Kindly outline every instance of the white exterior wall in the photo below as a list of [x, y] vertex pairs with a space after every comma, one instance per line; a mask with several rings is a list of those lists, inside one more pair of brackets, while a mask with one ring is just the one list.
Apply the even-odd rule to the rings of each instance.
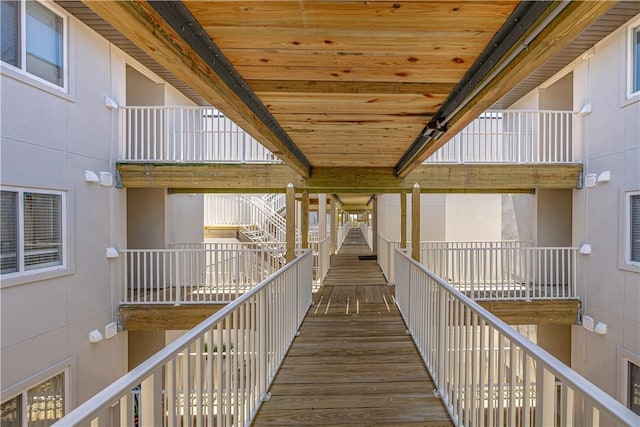
[[[489, 194], [421, 194], [421, 241], [457, 241], [480, 240], [501, 240], [502, 216], [501, 196]], [[379, 215], [379, 234], [390, 241], [400, 241], [400, 196], [396, 194], [388, 194], [380, 196]], [[407, 241], [410, 241], [412, 220], [411, 213], [411, 194], [407, 194]]]
[[[117, 305], [121, 299], [121, 258], [110, 260], [105, 257], [105, 247], [127, 247], [127, 224], [126, 190], [84, 182], [84, 170], [114, 172], [118, 151], [117, 112], [105, 108], [105, 97], [110, 97], [120, 105], [125, 105], [125, 65], [137, 63], [73, 17], [69, 17], [69, 58], [68, 65], [69, 91], [65, 95], [3, 66], [1, 76], [1, 184], [47, 189], [59, 189], [67, 192], [67, 243], [68, 269], [61, 274], [22, 280], [2, 280], [0, 295], [1, 337], [0, 344], [2, 401], [6, 400], [55, 374], [49, 369], [66, 366], [70, 368], [68, 401], [71, 407], [87, 399], [127, 371], [127, 332], [97, 343], [89, 343], [88, 332], [96, 328], [103, 332], [106, 324], [116, 320]], [[193, 104], [171, 87], [165, 84], [165, 99], [172, 104]], [[172, 201], [172, 211], [182, 213], [178, 201]], [[181, 232], [179, 228], [174, 228], [172, 234]]]
[[[640, 269], [624, 264], [625, 218], [624, 191], [640, 190], [640, 97], [630, 100], [626, 99], [627, 58], [626, 53], [626, 28], [622, 28], [595, 46], [592, 58], [577, 60], [574, 70], [574, 109], [578, 111], [586, 104], [591, 103], [593, 112], [579, 120], [577, 131], [581, 136], [581, 145], [577, 155], [584, 164], [584, 174], [611, 171], [611, 181], [573, 192], [573, 244], [579, 246], [584, 243], [591, 243], [592, 254], [579, 256], [579, 293], [582, 300], [585, 314], [608, 325], [608, 334], [600, 335], [587, 331], [580, 326], [574, 326], [572, 334], [573, 345], [572, 362], [573, 367], [610, 394], [622, 400], [626, 381], [623, 377], [623, 354], [640, 365]], [[636, 16], [636, 25], [640, 22]]]

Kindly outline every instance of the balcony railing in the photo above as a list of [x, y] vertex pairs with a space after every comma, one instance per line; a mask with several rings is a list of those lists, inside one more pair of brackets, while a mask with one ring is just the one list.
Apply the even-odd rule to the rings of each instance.
[[435, 393], [441, 398], [452, 418], [454, 425], [505, 426], [568, 426], [572, 425], [605, 426], [621, 425], [626, 426], [640, 426], [640, 418], [617, 401], [524, 337], [462, 293], [415, 261], [402, 251], [396, 249], [395, 254], [397, 304], [420, 353], [436, 385]]
[[133, 106], [120, 108], [121, 149], [120, 150], [120, 161], [195, 162], [254, 163], [282, 163], [278, 158], [232, 121], [211, 107], [177, 107], [167, 106], [151, 107]]
[[124, 298], [122, 302], [128, 304], [183, 304], [228, 303], [251, 289], [281, 268], [284, 263], [285, 243], [276, 243], [265, 244], [239, 243], [186, 243], [173, 245], [172, 249], [130, 249], [122, 250], [124, 262]]
[[575, 113], [568, 111], [528, 111], [506, 110], [489, 110], [472, 122], [424, 162], [427, 163], [573, 163], [573, 121]]
[[313, 254], [313, 273], [314, 283], [317, 287], [322, 283], [327, 274], [330, 267], [330, 237], [326, 237], [320, 241], [310, 241], [309, 244]]
[[311, 303], [312, 288], [311, 269], [311, 251], [306, 251], [292, 262], [176, 340], [71, 412], [53, 426], [60, 427], [87, 425], [149, 426], [207, 425], [228, 426], [250, 425], [264, 399], [268, 399], [268, 389]]
[[576, 277], [576, 262], [577, 248], [527, 247], [528, 242], [421, 242], [421, 263], [435, 274], [474, 300], [495, 300], [504, 299], [515, 300], [570, 299], [577, 298]]
[[[512, 300], [573, 299], [577, 298], [576, 265], [577, 248], [531, 247], [531, 242], [517, 241], [479, 241], [475, 242], [421, 242], [420, 261], [424, 266], [460, 291], [475, 300]], [[399, 247], [399, 242], [391, 242], [379, 236], [378, 253], [378, 261], [389, 283], [395, 283], [394, 250]]]

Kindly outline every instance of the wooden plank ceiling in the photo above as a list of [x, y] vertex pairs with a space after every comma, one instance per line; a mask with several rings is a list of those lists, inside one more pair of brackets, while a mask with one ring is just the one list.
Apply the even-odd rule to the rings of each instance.
[[240, 1], [185, 1], [185, 6], [233, 65], [314, 167], [394, 167], [516, 6], [518, 1], [472, 2], [416, 1], [412, 2]]
[[[350, 183], [332, 181], [337, 192], [361, 192], [363, 183], [351, 183], [348, 177], [366, 170], [373, 191], [382, 181], [400, 192], [424, 159], [551, 57], [612, 6], [615, 2], [423, 1], [380, 1], [238, 0], [166, 2], [162, 1], [84, 1], [82, 2], [170, 72], [183, 81], [278, 156], [301, 178], [304, 187], [313, 190], [314, 182], [332, 176]], [[426, 125], [446, 119], [447, 128], [439, 139], [425, 136]], [[367, 203], [366, 195], [358, 203]]]

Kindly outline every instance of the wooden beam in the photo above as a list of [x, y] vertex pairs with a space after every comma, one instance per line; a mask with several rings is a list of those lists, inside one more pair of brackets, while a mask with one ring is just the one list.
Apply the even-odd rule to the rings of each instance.
[[562, 299], [558, 300], [544, 300], [540, 301], [536, 300], [528, 302], [524, 301], [478, 301], [479, 304], [508, 324], [513, 325], [546, 325], [544, 324], [566, 325], [575, 324], [577, 317], [580, 304], [580, 300], [569, 300]]
[[208, 304], [186, 305], [175, 306], [170, 304], [146, 304], [144, 305], [120, 305], [119, 310], [119, 315], [123, 325], [123, 329], [131, 331], [172, 330], [187, 330], [191, 329], [204, 320], [223, 308], [227, 304]]
[[83, 3], [135, 44], [152, 58], [191, 87], [227, 116], [255, 138], [302, 176], [308, 176], [311, 168], [283, 142], [251, 109], [237, 94], [234, 88], [229, 87], [225, 82], [161, 16], [147, 1], [95, 1], [83, 0]]
[[577, 187], [582, 168], [582, 164], [423, 164], [404, 178], [393, 176], [393, 168], [315, 168], [312, 177], [305, 180], [283, 164], [179, 164], [119, 163], [117, 169], [123, 186], [129, 188], [168, 188], [177, 193], [282, 193], [290, 181], [297, 189], [305, 189], [312, 193], [396, 193], [410, 190], [414, 183], [420, 184], [422, 193], [506, 193], [529, 192], [537, 188], [562, 189], [572, 189]]
[[[574, 1], [569, 4], [535, 39], [480, 92], [467, 102], [466, 106], [449, 119], [447, 131], [437, 140], [432, 140], [420, 150], [416, 156], [403, 168], [398, 171], [399, 176], [406, 176], [451, 139], [483, 112], [490, 108], [493, 104], [530, 74], [540, 67], [616, 3], [612, 1]], [[517, 47], [523, 44], [524, 39], [530, 35], [528, 33], [515, 43], [512, 51]], [[509, 57], [509, 52], [503, 58]]]
[[284, 93], [297, 93], [301, 94], [308, 93], [367, 94], [422, 94], [426, 96], [439, 94], [442, 95], [448, 95], [455, 85], [450, 83], [380, 82], [358, 82], [350, 81], [346, 82], [334, 81], [278, 80], [248, 80], [247, 82], [252, 89], [258, 93], [267, 93], [271, 92]]
[[335, 199], [333, 199], [330, 206], [331, 210], [330, 220], [331, 224], [330, 229], [330, 236], [331, 238], [330, 253], [334, 255], [337, 251], [337, 240], [338, 218], [338, 210], [337, 203], [335, 203]]

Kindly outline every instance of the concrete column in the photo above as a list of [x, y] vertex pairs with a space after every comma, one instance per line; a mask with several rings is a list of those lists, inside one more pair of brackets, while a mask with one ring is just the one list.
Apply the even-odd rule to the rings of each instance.
[[420, 187], [417, 183], [413, 185], [412, 194], [412, 231], [411, 235], [412, 253], [412, 258], [418, 262], [420, 262], [420, 217]]
[[318, 220], [319, 236], [319, 240], [325, 239], [326, 235], [326, 227], [327, 199], [326, 194], [318, 194]]
[[400, 248], [406, 248], [407, 244], [406, 238], [407, 214], [407, 194], [404, 192], [400, 192], [400, 216], [401, 214], [400, 221]]
[[305, 249], [309, 248], [309, 241], [308, 237], [309, 231], [309, 194], [306, 190], [302, 193], [301, 208], [301, 248]]
[[295, 226], [296, 228], [295, 219], [296, 215], [295, 210], [295, 190], [293, 184], [287, 184], [286, 193], [286, 256], [285, 258], [287, 263], [295, 259]]

